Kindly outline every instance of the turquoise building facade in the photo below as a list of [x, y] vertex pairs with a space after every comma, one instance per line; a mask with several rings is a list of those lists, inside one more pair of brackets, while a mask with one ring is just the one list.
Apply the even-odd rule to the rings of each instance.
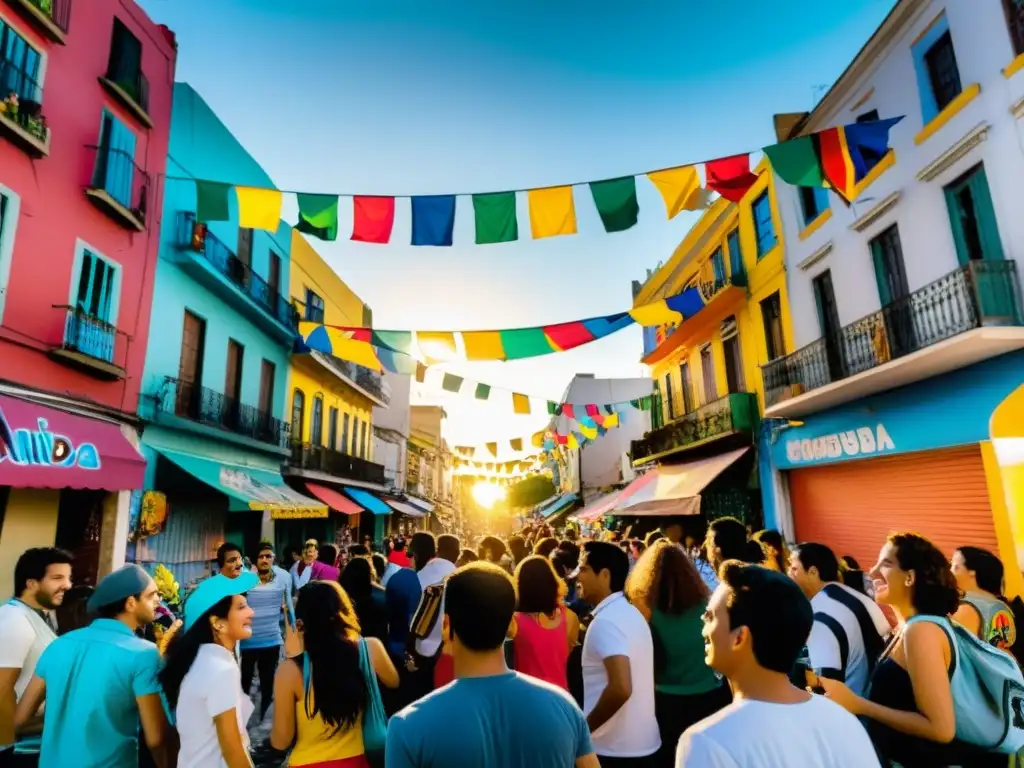
[[217, 547], [226, 540], [239, 544], [248, 555], [264, 536], [273, 540], [273, 520], [278, 517], [327, 516], [326, 507], [291, 490], [282, 482], [281, 467], [289, 454], [289, 418], [285, 411], [289, 362], [296, 335], [296, 312], [288, 298], [292, 230], [283, 220], [275, 232], [239, 228], [237, 203], [231, 194], [230, 221], [197, 222], [195, 179], [258, 187], [275, 187], [271, 179], [191, 86], [178, 82], [175, 87], [159, 254], [139, 412], [144, 422], [143, 448], [147, 463], [145, 491], [135, 507], [158, 519], [166, 513], [161, 532], [136, 540], [128, 556], [147, 567], [165, 563], [183, 585], [210, 572]]

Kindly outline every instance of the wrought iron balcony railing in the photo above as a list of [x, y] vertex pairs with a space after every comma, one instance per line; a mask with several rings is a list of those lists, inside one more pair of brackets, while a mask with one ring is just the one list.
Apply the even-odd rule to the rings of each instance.
[[87, 150], [93, 154], [92, 173], [87, 185], [87, 194], [107, 212], [123, 223], [139, 231], [144, 230], [146, 226], [148, 202], [150, 195], [150, 177], [135, 161], [132, 153], [103, 144], [87, 146]]
[[294, 468], [325, 473], [336, 477], [383, 485], [385, 484], [385, 466], [357, 457], [342, 453], [326, 447], [307, 443], [292, 443], [290, 465]]
[[271, 285], [262, 277], [254, 272], [250, 266], [239, 258], [203, 224], [197, 221], [194, 213], [182, 212], [179, 217], [178, 246], [203, 256], [214, 270], [225, 277], [255, 304], [280, 323], [290, 328], [297, 328], [298, 312], [287, 298], [279, 293], [277, 288]]
[[644, 438], [631, 443], [631, 455], [634, 465], [654, 457], [708, 441], [715, 438], [739, 432], [753, 432], [758, 420], [758, 408], [756, 395], [749, 393], [734, 393], [701, 407], [647, 433]]
[[[0, 58], [0, 119], [16, 126], [38, 144], [32, 148], [39, 149], [35, 154], [45, 153], [45, 146], [48, 142], [49, 132], [45, 117], [42, 112], [43, 90], [36, 80], [28, 75], [25, 71], [6, 59]], [[0, 57], [6, 55], [0, 50]]]
[[124, 378], [129, 342], [129, 336], [104, 320], [74, 307], [62, 305], [52, 307], [64, 313], [63, 329], [60, 344], [51, 349], [49, 355], [61, 362], [80, 369], [97, 378], [114, 380]]
[[237, 399], [193, 383], [167, 376], [157, 396], [157, 407], [160, 411], [193, 421], [203, 425], [218, 428], [280, 448], [287, 448], [289, 444], [290, 425], [257, 408], [242, 403]]
[[72, 0], [11, 0], [14, 8], [36, 25], [40, 31], [53, 41], [63, 43], [64, 37], [68, 32], [71, 12]]
[[[367, 368], [325, 353], [312, 352], [316, 359], [329, 367], [338, 374], [367, 392], [375, 398], [386, 405], [390, 404], [391, 395], [389, 388], [385, 386], [382, 375], [377, 372]], [[308, 352], [308, 347], [304, 350]]]
[[148, 113], [150, 90], [148, 80], [139, 67], [122, 58], [116, 58], [110, 65], [105, 76], [106, 80], [114, 84], [136, 104], [144, 112]]
[[1021, 295], [1015, 261], [973, 261], [968, 265], [960, 268], [871, 314], [786, 356], [762, 366], [766, 403], [769, 407], [790, 398], [864, 372], [974, 329], [986, 326], [1018, 326], [1024, 324]]

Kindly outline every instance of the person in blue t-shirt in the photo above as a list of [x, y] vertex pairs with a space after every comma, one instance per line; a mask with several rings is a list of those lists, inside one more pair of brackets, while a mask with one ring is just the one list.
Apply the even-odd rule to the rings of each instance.
[[566, 692], [536, 679], [508, 670], [503, 647], [513, 622], [517, 594], [510, 576], [497, 565], [481, 562], [465, 565], [447, 578], [442, 633], [453, 654], [455, 681], [405, 708], [389, 721], [385, 752], [386, 768], [449, 768], [453, 766], [486, 766], [490, 768], [595, 768], [599, 767], [583, 712]]

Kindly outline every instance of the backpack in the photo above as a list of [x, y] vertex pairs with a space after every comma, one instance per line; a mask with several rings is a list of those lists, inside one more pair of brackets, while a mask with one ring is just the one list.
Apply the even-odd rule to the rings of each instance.
[[959, 741], [1001, 754], [1015, 754], [1024, 747], [1024, 676], [1012, 655], [988, 644], [966, 629], [944, 617], [919, 615], [907, 620], [908, 627], [912, 622], [925, 621], [938, 625], [945, 633], [950, 643], [952, 655], [949, 673], [956, 725], [956, 737]]
[[[867, 668], [867, 675], [869, 679], [884, 648], [884, 640], [879, 634], [871, 617], [863, 602], [837, 584], [829, 584], [822, 589], [825, 594], [851, 611], [856, 619], [862, 636]], [[816, 612], [813, 620], [828, 627], [835, 637], [839, 646], [841, 666], [839, 679], [845, 682], [849, 652], [849, 639], [842, 625], [831, 616], [822, 612]]]

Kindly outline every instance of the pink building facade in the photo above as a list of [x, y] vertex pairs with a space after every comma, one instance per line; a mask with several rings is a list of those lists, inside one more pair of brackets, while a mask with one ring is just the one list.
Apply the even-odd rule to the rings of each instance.
[[[76, 553], [75, 582], [87, 583], [122, 561], [130, 517], [143, 481], [144, 462], [138, 450], [137, 410], [150, 321], [177, 52], [173, 32], [152, 22], [132, 0], [0, 0], [0, 562], [12, 563], [25, 547], [57, 544]], [[0, 600], [10, 593], [9, 574], [0, 574]]]

